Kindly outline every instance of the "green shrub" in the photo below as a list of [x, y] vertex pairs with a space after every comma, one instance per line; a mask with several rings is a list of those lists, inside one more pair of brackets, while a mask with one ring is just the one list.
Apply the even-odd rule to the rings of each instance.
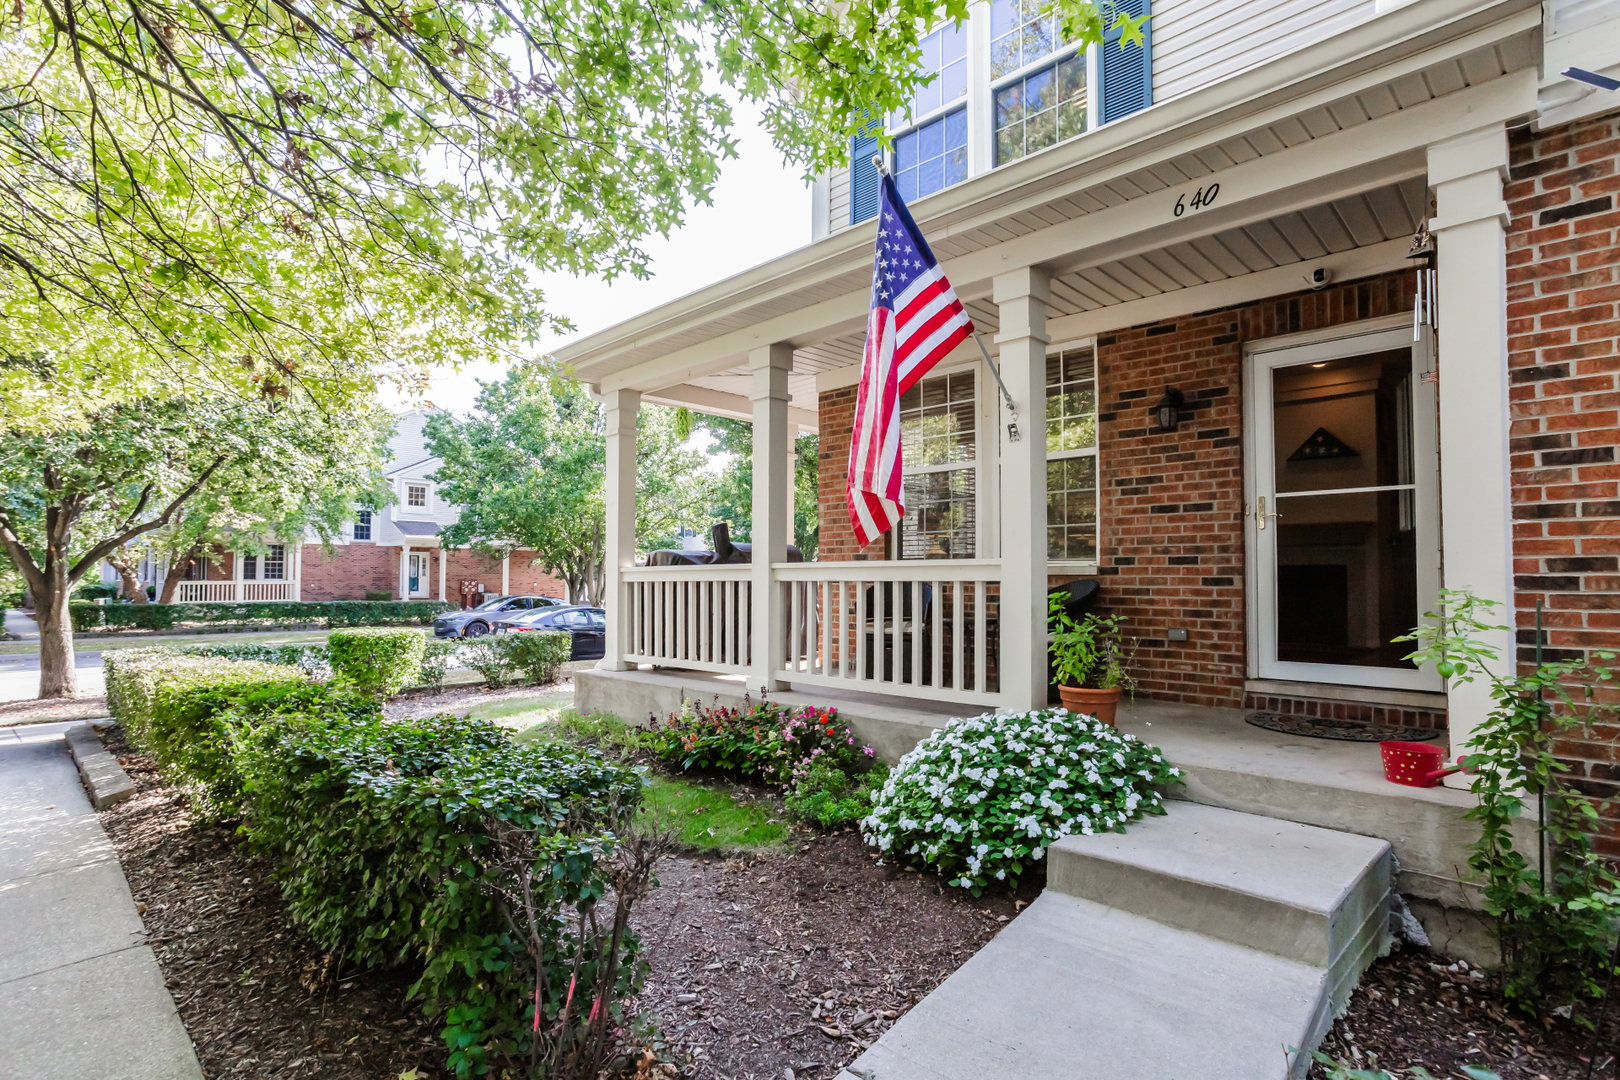
[[104, 598], [117, 598], [119, 589], [102, 585], [82, 585], [72, 590], [69, 599], [75, 601], [92, 602]]
[[782, 765], [782, 750], [778, 728], [782, 710], [765, 699], [756, 704], [746, 699], [742, 708], [713, 703], [709, 707], [688, 699], [662, 723], [653, 723], [650, 740], [656, 756], [685, 770], [698, 769], [720, 772], [746, 778], [775, 779]]
[[499, 635], [508, 639], [507, 652], [510, 663], [536, 685], [547, 685], [555, 681], [561, 666], [571, 658], [573, 638], [567, 631], [520, 631]]
[[855, 824], [871, 811], [873, 796], [882, 786], [889, 774], [888, 767], [880, 763], [858, 778], [852, 777], [834, 764], [818, 762], [810, 767], [785, 799], [786, 808], [795, 818], [828, 831]]
[[311, 701], [324, 696], [325, 690], [295, 667], [214, 657], [186, 655], [170, 648], [109, 651], [104, 659], [109, 708], [133, 744], [156, 758], [166, 774], [192, 796], [195, 810], [205, 819], [233, 816], [238, 811], [241, 781], [231, 756], [231, 725], [225, 715], [232, 712], [239, 719], [284, 706], [291, 699]]
[[840, 721], [834, 708], [818, 709], [806, 706], [780, 717], [777, 722], [775, 782], [789, 789], [797, 789], [817, 765], [829, 766], [847, 777], [863, 775], [875, 758], [873, 747], [861, 745], [852, 730]]
[[483, 676], [490, 688], [502, 688], [516, 673], [511, 653], [513, 635], [503, 634], [499, 635], [486, 635], [472, 640], [464, 647], [463, 656], [467, 667]]
[[334, 677], [347, 681], [363, 692], [380, 697], [390, 697], [420, 678], [426, 641], [422, 632], [410, 629], [363, 628], [334, 630], [328, 636], [327, 650]]
[[863, 837], [882, 851], [937, 867], [955, 883], [978, 894], [993, 880], [1015, 879], [1043, 856], [1048, 845], [1066, 834], [1124, 830], [1125, 825], [1147, 813], [1164, 814], [1156, 784], [1168, 784], [1181, 774], [1155, 748], [1088, 717], [1059, 708], [1019, 714], [989, 714], [951, 721], [902, 757], [877, 794], [871, 813], [861, 823]]
[[460, 645], [455, 639], [433, 639], [424, 637], [424, 652], [419, 674], [420, 684], [437, 689], [442, 687], [451, 660]]
[[364, 593], [364, 600], [374, 602], [388, 602], [394, 599], [392, 590], [369, 590]]
[[103, 605], [75, 602], [68, 606], [76, 633], [103, 627], [160, 630], [184, 623], [266, 624], [307, 623], [335, 627], [425, 625], [454, 606], [442, 601], [310, 601], [276, 601], [256, 603], [128, 604]]
[[210, 656], [233, 660], [246, 660], [297, 667], [312, 678], [325, 680], [331, 673], [327, 646], [315, 643], [225, 643], [179, 646], [175, 650], [184, 655]]
[[[448, 716], [397, 722], [331, 722], [316, 714], [260, 726], [238, 744], [237, 757], [247, 782], [245, 830], [256, 848], [277, 860], [281, 886], [295, 916], [322, 947], [360, 964], [426, 963], [411, 993], [444, 1020], [452, 1070], [467, 1076], [527, 1052], [537, 995], [547, 1029], [583, 1022], [584, 1004], [606, 990], [613, 1024], [625, 1022], [614, 999], [631, 991], [645, 972], [633, 932], [606, 944], [589, 933], [585, 913], [608, 892], [616, 839], [606, 829], [625, 823], [641, 796], [642, 776], [582, 748], [556, 743], [513, 745], [495, 724]], [[539, 946], [532, 953], [502, 908], [521, 919], [526, 895], [541, 914], [531, 927]], [[580, 1006], [573, 1019], [564, 1010], [569, 999]]]

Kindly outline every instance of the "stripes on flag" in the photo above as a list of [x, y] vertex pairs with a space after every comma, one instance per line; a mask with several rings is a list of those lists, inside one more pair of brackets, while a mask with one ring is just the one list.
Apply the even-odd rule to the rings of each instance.
[[856, 541], [864, 548], [894, 526], [904, 514], [899, 408], [900, 397], [973, 331], [973, 325], [896, 190], [892, 177], [883, 177], [875, 247], [872, 297], [850, 449], [846, 497]]

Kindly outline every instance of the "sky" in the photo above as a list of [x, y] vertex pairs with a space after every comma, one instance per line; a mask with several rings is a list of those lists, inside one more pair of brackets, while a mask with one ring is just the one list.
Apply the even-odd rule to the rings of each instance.
[[[758, 122], [758, 112], [745, 105], [736, 108], [738, 156], [724, 163], [711, 205], [693, 207], [684, 227], [667, 238], [653, 237], [643, 244], [651, 257], [651, 276], [644, 280], [621, 278], [610, 285], [599, 279], [550, 274], [540, 278], [548, 307], [572, 320], [577, 332], [543, 342], [535, 353], [551, 352], [573, 338], [593, 333], [806, 244], [810, 241], [810, 194], [796, 167], [786, 166]], [[478, 392], [477, 379], [498, 378], [504, 369], [488, 363], [435, 372], [425, 399], [458, 415], [468, 413]], [[417, 402], [386, 390], [383, 403], [394, 408], [404, 408]]]

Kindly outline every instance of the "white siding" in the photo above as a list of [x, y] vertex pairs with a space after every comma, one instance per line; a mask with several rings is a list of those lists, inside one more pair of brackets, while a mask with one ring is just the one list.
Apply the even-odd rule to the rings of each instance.
[[1335, 34], [1374, 15], [1374, 0], [1157, 0], [1153, 5], [1153, 98], [1155, 103], [1175, 97]]
[[833, 173], [830, 178], [829, 205], [829, 224], [831, 233], [850, 227], [850, 171], [846, 168]]

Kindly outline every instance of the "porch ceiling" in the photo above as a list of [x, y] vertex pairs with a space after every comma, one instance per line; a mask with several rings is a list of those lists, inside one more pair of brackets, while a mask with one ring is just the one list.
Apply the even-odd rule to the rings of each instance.
[[[917, 204], [918, 221], [983, 331], [998, 327], [987, 298], [994, 273], [1014, 265], [1043, 264], [1054, 272], [1053, 315], [1082, 313], [1409, 235], [1426, 204], [1422, 150], [1428, 131], [1409, 111], [1534, 68], [1537, 14], [1529, 3], [1469, 4], [1456, 0], [1431, 0], [1372, 19], [1338, 36], [949, 189]], [[561, 350], [583, 379], [608, 387], [714, 383], [734, 393], [750, 347], [784, 339], [796, 345], [796, 371], [809, 374], [846, 367], [859, 361], [869, 285], [871, 224], [853, 228]], [[1233, 202], [1179, 220], [1165, 221], [1162, 194], [1233, 169]], [[1312, 174], [1298, 150], [1318, 145], [1338, 164]], [[1358, 136], [1355, 130], [1369, 124], [1392, 130], [1393, 140]], [[1451, 23], [1418, 18], [1452, 8]], [[1404, 37], [1398, 22], [1413, 19]]]

